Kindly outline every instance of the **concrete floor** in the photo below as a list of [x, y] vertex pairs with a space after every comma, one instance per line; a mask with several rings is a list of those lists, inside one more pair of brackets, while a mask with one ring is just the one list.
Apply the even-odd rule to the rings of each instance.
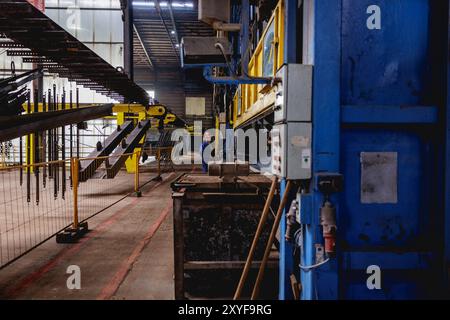
[[[25, 174], [22, 185], [20, 182], [18, 169], [9, 171], [0, 171], [0, 266], [4, 266], [8, 262], [19, 256], [69, 225], [73, 222], [73, 192], [70, 187], [69, 172], [66, 173], [66, 191], [63, 196], [61, 182], [59, 190], [55, 198], [53, 180], [48, 179], [44, 188], [42, 174], [39, 180], [39, 202], [37, 202], [36, 179], [34, 175], [30, 176], [29, 201], [27, 201], [27, 186]], [[78, 194], [79, 221], [84, 220], [112, 205], [134, 191], [134, 175], [122, 171], [112, 180], [92, 179], [79, 185]], [[141, 183], [145, 183], [155, 176], [155, 170], [140, 174]]]
[[[88, 221], [90, 232], [76, 244], [70, 245], [56, 244], [55, 239], [52, 239], [4, 269], [0, 271], [0, 299], [7, 299], [152, 299], [173, 300], [173, 246], [172, 223], [172, 204], [170, 184], [179, 174], [163, 174], [163, 182], [151, 182], [142, 189], [143, 198], [128, 198]], [[68, 266], [79, 266], [81, 271], [81, 290], [68, 290], [66, 282], [70, 275], [66, 273]]]

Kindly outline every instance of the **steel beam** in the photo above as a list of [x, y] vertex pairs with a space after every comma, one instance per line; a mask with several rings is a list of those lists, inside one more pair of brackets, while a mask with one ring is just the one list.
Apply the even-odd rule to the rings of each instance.
[[112, 133], [106, 140], [104, 144], [101, 148], [95, 150], [88, 156], [86, 160], [80, 161], [80, 181], [84, 182], [91, 178], [95, 173], [95, 172], [101, 165], [106, 159], [101, 157], [105, 157], [112, 153], [122, 141], [133, 129], [133, 125], [132, 121], [128, 121], [118, 127], [117, 130]]
[[173, 31], [174, 31], [174, 35], [176, 39], [177, 44], [180, 45], [180, 39], [179, 39], [177, 27], [173, 11], [172, 4], [172, 0], [170, 0], [168, 5], [171, 21], [174, 28]]
[[[0, 118], [0, 123], [3, 129], [0, 130], [0, 142], [8, 141], [20, 137], [37, 132], [40, 132], [53, 129], [72, 124], [80, 123], [86, 121], [100, 118], [112, 114], [112, 103], [99, 106], [87, 108], [74, 111], [58, 111], [10, 117], [3, 119]], [[14, 121], [14, 126], [4, 128], [4, 123]]]
[[133, 62], [134, 54], [133, 30], [134, 23], [133, 22], [133, 8], [131, 0], [121, 0], [121, 4], [123, 12], [124, 30], [124, 68], [130, 80], [134, 80], [134, 64]]
[[124, 165], [128, 157], [124, 157], [125, 154], [130, 154], [138, 147], [139, 143], [144, 137], [150, 127], [151, 122], [148, 120], [144, 121], [141, 121], [135, 129], [130, 134], [127, 138], [123, 145], [118, 147], [114, 153], [112, 154], [108, 164], [107, 165], [107, 179], [113, 179]]

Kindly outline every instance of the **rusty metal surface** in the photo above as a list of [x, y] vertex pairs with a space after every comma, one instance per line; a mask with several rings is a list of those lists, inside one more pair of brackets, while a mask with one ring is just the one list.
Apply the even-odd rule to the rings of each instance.
[[364, 152], [360, 154], [361, 166], [361, 203], [366, 204], [394, 204], [398, 203], [398, 154], [395, 152]]
[[207, 192], [212, 192], [217, 191], [222, 192], [224, 191], [237, 193], [238, 192], [245, 192], [249, 190], [255, 190], [259, 188], [264, 188], [269, 189], [271, 184], [270, 178], [257, 174], [251, 174], [247, 176], [239, 176], [236, 183], [224, 183], [220, 177], [200, 174], [185, 174], [172, 185], [175, 190], [181, 187], [182, 188], [186, 187], [190, 189], [198, 191], [201, 190], [207, 190]]
[[[202, 205], [198, 203], [194, 203], [190, 205], [186, 204], [183, 206], [185, 237], [186, 248], [185, 249], [185, 258], [190, 261], [245, 261], [259, 220], [262, 209], [261, 205], [236, 205], [236, 206], [220, 204], [212, 205]], [[263, 232], [260, 243], [256, 249], [255, 258], [257, 261], [261, 258], [264, 251], [264, 239], [267, 240], [270, 229], [268, 223]]]
[[246, 163], [238, 163], [232, 162], [234, 163], [223, 163], [211, 164], [211, 162], [208, 166], [208, 174], [211, 176], [227, 177], [242, 176], [248, 176], [250, 173], [250, 166], [248, 162]]
[[[240, 177], [237, 183], [223, 184], [218, 177], [195, 174], [188, 174], [180, 177], [172, 187], [176, 192], [174, 196], [174, 217], [175, 265], [179, 275], [176, 279], [176, 285], [182, 286], [186, 292], [209, 295], [225, 294], [231, 296], [239, 279], [240, 271], [239, 267], [246, 259], [260, 218], [271, 181], [266, 177], [259, 175], [250, 175], [246, 177]], [[270, 216], [262, 234], [255, 253], [255, 262], [261, 260], [274, 218]], [[179, 299], [183, 295], [178, 288]], [[246, 197], [245, 193], [253, 195]], [[223, 196], [211, 196], [223, 194]]]

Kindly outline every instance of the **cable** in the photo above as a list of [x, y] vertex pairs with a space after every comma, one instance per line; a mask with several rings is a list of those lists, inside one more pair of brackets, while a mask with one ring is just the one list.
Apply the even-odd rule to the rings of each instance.
[[234, 69], [232, 68], [231, 63], [228, 58], [225, 52], [225, 50], [223, 46], [220, 42], [217, 42], [215, 45], [215, 47], [219, 49], [224, 57], [228, 67], [231, 73], [233, 78], [236, 78], [236, 73]]
[[324, 261], [320, 263], [314, 265], [308, 266], [303, 266], [299, 264], [299, 268], [305, 271], [309, 271], [320, 267], [324, 265], [330, 261], [330, 259], [329, 258]]

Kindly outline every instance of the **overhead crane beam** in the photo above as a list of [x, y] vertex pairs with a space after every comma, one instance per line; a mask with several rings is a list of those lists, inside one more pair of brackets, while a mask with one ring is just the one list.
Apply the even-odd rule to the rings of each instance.
[[[83, 108], [79, 110], [56, 111], [50, 112], [44, 112], [36, 114], [30, 114], [4, 118], [0, 117], [0, 121], [2, 129], [0, 131], [0, 142], [8, 141], [20, 137], [35, 133], [53, 129], [72, 124], [80, 123], [84, 121], [92, 120], [111, 115], [113, 105], [111, 104], [104, 105], [87, 108]], [[13, 125], [8, 126], [8, 123], [12, 123]]]
[[[123, 113], [134, 114], [145, 114], [145, 118], [158, 118], [163, 119], [165, 125], [169, 125], [169, 124], [180, 127], [186, 127], [186, 122], [175, 114], [170, 111], [167, 107], [161, 104], [152, 105], [148, 107], [146, 107], [140, 104], [113, 104], [112, 107], [112, 113], [115, 114]], [[82, 109], [93, 105], [89, 104], [80, 104], [80, 109]], [[41, 102], [38, 106], [39, 113], [43, 112], [43, 105]], [[28, 104], [24, 103], [23, 107], [26, 113], [28, 109]], [[57, 110], [63, 110], [62, 104], [57, 104]], [[111, 115], [106, 116], [109, 119], [113, 119], [118, 118]], [[34, 109], [34, 105], [33, 103], [30, 104], [32, 112]]]

